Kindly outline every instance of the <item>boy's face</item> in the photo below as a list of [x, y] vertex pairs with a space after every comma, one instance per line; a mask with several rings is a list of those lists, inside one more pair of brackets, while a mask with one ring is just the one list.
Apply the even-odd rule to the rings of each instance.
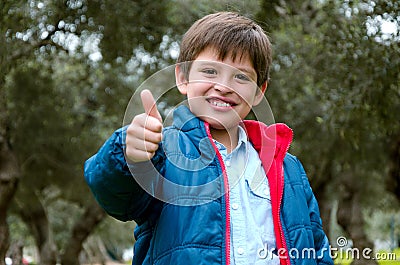
[[243, 54], [243, 56], [237, 56], [233, 62], [230, 54], [226, 55], [223, 61], [219, 60], [217, 54], [213, 48], [205, 48], [192, 63], [189, 74], [189, 80], [186, 80], [185, 75], [181, 72], [178, 65], [176, 72], [176, 80], [179, 91], [183, 94], [187, 95], [189, 106], [192, 113], [203, 120], [209, 123], [212, 128], [229, 130], [237, 127], [240, 121], [244, 119], [248, 114], [253, 106], [259, 104], [263, 97], [265, 91], [266, 83], [259, 89], [256, 84], [257, 80], [257, 75], [247, 54]]

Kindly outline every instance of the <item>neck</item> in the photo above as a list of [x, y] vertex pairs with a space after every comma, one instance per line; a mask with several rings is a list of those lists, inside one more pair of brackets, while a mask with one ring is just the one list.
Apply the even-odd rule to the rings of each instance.
[[210, 128], [211, 135], [213, 139], [224, 145], [227, 149], [227, 152], [230, 153], [234, 149], [235, 149], [238, 143], [238, 138], [239, 128], [235, 128], [230, 130]]

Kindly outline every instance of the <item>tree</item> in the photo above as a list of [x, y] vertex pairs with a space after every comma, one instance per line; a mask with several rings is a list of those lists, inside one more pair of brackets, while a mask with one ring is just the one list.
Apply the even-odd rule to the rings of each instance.
[[[88, 60], [97, 46], [85, 48], [89, 41], [102, 39], [100, 35], [107, 31], [107, 35], [102, 42], [102, 48], [110, 48], [109, 53], [102, 53], [107, 61], [121, 69], [115, 61], [119, 56], [131, 54], [129, 39], [119, 43], [127, 49], [115, 46], [113, 37], [127, 37], [125, 33], [138, 38], [145, 49], [155, 47], [160, 40], [160, 35], [146, 40], [149, 34], [143, 31], [148, 26], [155, 25], [154, 20], [146, 25], [132, 21], [134, 26], [126, 24], [129, 19], [148, 21], [147, 16], [151, 13], [162, 21], [162, 4], [150, 6], [150, 1], [125, 2], [117, 7], [106, 1], [91, 2], [79, 1], [74, 2], [68, 1], [17, 2], [12, 3], [2, 3], [2, 42], [7, 49], [2, 51], [2, 68], [1, 97], [5, 102], [1, 120], [2, 128], [2, 159], [1, 175], [3, 179], [1, 193], [3, 203], [1, 214], [5, 213], [16, 189], [16, 179], [21, 178], [18, 195], [14, 209], [26, 220], [41, 252], [41, 264], [54, 264], [58, 254], [52, 238], [52, 228], [49, 222], [45, 203], [49, 201], [49, 194], [58, 194], [53, 199], [63, 198], [86, 208], [81, 218], [71, 228], [70, 247], [61, 260], [70, 264], [77, 262], [79, 251], [85, 238], [90, 234], [97, 223], [103, 219], [105, 215], [94, 202], [82, 177], [82, 163], [104, 137], [104, 133], [107, 128], [115, 127], [118, 122], [115, 111], [121, 103], [121, 99], [117, 104], [111, 100], [118, 97], [108, 85], [112, 84], [122, 90], [126, 87], [118, 74], [115, 78], [112, 71], [107, 72], [107, 64], [96, 65], [96, 61]], [[1, 263], [8, 247], [8, 241], [6, 237], [1, 248]], [[143, 12], [142, 4], [149, 6], [148, 12]], [[113, 25], [110, 23], [119, 20], [125, 24]], [[5, 216], [2, 215], [2, 224], [6, 227]], [[106, 25], [100, 24], [107, 14]], [[102, 110], [97, 108], [104, 104], [106, 108]], [[12, 174], [11, 167], [19, 172]], [[127, 90], [123, 93], [128, 94], [132, 90]], [[75, 251], [74, 255], [68, 255]]]
[[[10, 53], [13, 49], [8, 43], [9, 41], [6, 34], [7, 31], [7, 27], [5, 23], [0, 23], [0, 32], [2, 33], [0, 37], [0, 44], [2, 48], [0, 51], [0, 265], [5, 264], [5, 255], [10, 243], [9, 238], [9, 231], [6, 219], [10, 203], [16, 191], [18, 182], [20, 175], [19, 163], [10, 143], [10, 121], [8, 114], [4, 87], [6, 74], [12, 67], [12, 63], [9, 62]], [[14, 21], [14, 18], [7, 12], [12, 4], [3, 2], [0, 5], [0, 15], [2, 20], [6, 20]]]
[[[392, 176], [386, 173], [390, 170], [387, 161], [392, 160], [392, 165], [398, 165], [398, 146], [391, 144], [398, 139], [399, 127], [396, 114], [399, 110], [399, 38], [399, 4], [394, 1], [380, 1], [379, 3], [367, 1], [319, 1], [303, 3], [298, 1], [264, 1], [265, 10], [260, 13], [259, 19], [271, 21], [272, 25], [270, 29], [276, 52], [270, 91], [272, 107], [280, 118], [293, 125], [295, 134], [294, 148], [300, 154], [309, 174], [313, 188], [321, 204], [322, 214], [325, 224], [329, 223], [331, 201], [339, 199], [338, 221], [352, 239], [356, 248], [363, 249], [372, 245], [366, 234], [363, 213], [364, 209], [379, 207], [381, 200], [388, 200], [388, 196], [382, 196], [385, 192], [385, 180], [391, 180], [393, 193], [398, 185], [398, 173], [394, 173], [396, 166], [391, 167]], [[397, 25], [397, 31], [390, 35], [383, 33], [380, 24], [383, 18]], [[377, 264], [373, 261], [355, 260], [353, 264]]]
[[[302, 158], [321, 206], [324, 222], [329, 219], [332, 199], [341, 203], [338, 214], [341, 224], [359, 247], [368, 246], [363, 223], [362, 211], [380, 204], [380, 197], [391, 200], [390, 196], [378, 196], [388, 189], [399, 197], [399, 143], [399, 127], [397, 115], [399, 111], [399, 33], [387, 37], [381, 32], [379, 22], [390, 21], [398, 24], [399, 3], [392, 1], [261, 1], [261, 8], [257, 1], [214, 1], [174, 0], [167, 3], [144, 0], [111, 2], [107, 0], [81, 1], [31, 1], [4, 1], [0, 3], [0, 126], [0, 235], [5, 237], [0, 240], [0, 265], [9, 244], [5, 219], [11, 213], [19, 216], [25, 220], [41, 253], [42, 264], [54, 264], [55, 259], [64, 264], [78, 264], [78, 255], [86, 238], [95, 231], [104, 230], [95, 228], [104, 218], [105, 214], [96, 205], [82, 178], [82, 164], [121, 123], [126, 105], [133, 92], [148, 76], [173, 63], [181, 35], [197, 19], [208, 13], [221, 10], [233, 10], [257, 19], [271, 35], [275, 53], [272, 78], [267, 94], [278, 121], [287, 121], [295, 130], [294, 151]], [[163, 98], [167, 104], [177, 103], [174, 93]], [[13, 195], [15, 200], [10, 209], [10, 201]]]
[[[184, 24], [177, 15], [183, 13], [175, 7], [152, 1], [120, 1], [117, 5], [110, 1], [43, 1], [2, 3], [2, 42], [7, 49], [2, 54], [2, 78], [1, 89], [4, 109], [4, 120], [8, 120], [6, 141], [9, 146], [4, 152], [8, 160], [12, 157], [11, 147], [15, 155], [15, 169], [19, 170], [14, 180], [21, 179], [12, 211], [26, 221], [40, 252], [41, 264], [54, 264], [56, 259], [61, 259], [61, 263], [76, 264], [82, 243], [104, 217], [104, 213], [95, 206], [82, 177], [82, 163], [116, 127], [120, 125], [126, 103], [134, 89], [147, 76], [170, 63], [175, 58], [168, 52], [169, 48], [196, 17], [187, 17]], [[57, 218], [48, 214], [59, 201], [68, 201], [68, 210], [74, 209], [73, 205], [77, 205], [79, 209], [71, 218], [77, 221], [73, 223], [60, 220], [62, 224], [68, 224], [70, 242], [64, 245], [58, 243]], [[226, 0], [209, 6], [203, 1], [194, 1], [207, 13], [207, 8], [222, 8], [229, 4]], [[13, 193], [4, 200], [8, 205], [17, 186], [13, 189], [6, 187]], [[5, 244], [1, 249], [3, 253], [7, 248]], [[151, 59], [143, 61], [143, 56]], [[6, 172], [3, 166], [1, 173]]]

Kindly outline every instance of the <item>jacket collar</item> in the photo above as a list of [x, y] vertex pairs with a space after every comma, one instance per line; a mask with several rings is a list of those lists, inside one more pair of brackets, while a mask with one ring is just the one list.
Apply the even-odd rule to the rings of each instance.
[[183, 105], [177, 107], [174, 111], [173, 118], [174, 116], [173, 122], [173, 126], [180, 130], [184, 131], [184, 132], [200, 128], [204, 128], [204, 122], [193, 114], [189, 109], [187, 106]]
[[[266, 160], [274, 159], [283, 160], [289, 147], [293, 137], [293, 132], [288, 126], [282, 123], [273, 124], [268, 126], [261, 122], [250, 120], [244, 120], [243, 124], [249, 139], [262, 159], [265, 164]], [[185, 132], [196, 129], [204, 128], [204, 122], [192, 113], [187, 106], [181, 105], [175, 109], [173, 126]], [[270, 159], [266, 159], [269, 155]]]
[[286, 124], [280, 123], [273, 124], [268, 126], [261, 122], [251, 120], [247, 120], [243, 122], [247, 132], [248, 136], [254, 147], [261, 157], [268, 155], [274, 154], [272, 158], [280, 160], [283, 160], [288, 150], [293, 138], [293, 132]]

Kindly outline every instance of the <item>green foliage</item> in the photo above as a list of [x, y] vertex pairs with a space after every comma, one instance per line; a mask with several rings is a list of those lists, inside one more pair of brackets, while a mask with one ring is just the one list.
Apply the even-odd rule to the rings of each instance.
[[[381, 1], [378, 5], [365, 1], [321, 1], [304, 4], [295, 1], [283, 3], [264, 1], [264, 5], [273, 8], [260, 13], [261, 18], [268, 20], [268, 12], [274, 13], [277, 20], [272, 22], [271, 34], [274, 45], [275, 55], [272, 77], [267, 95], [275, 112], [275, 120], [284, 120], [294, 128], [295, 136], [294, 150], [303, 158], [314, 186], [318, 191], [327, 179], [335, 193], [347, 181], [357, 189], [364, 190], [366, 205], [375, 205], [379, 201], [368, 194], [377, 194], [385, 188], [382, 178], [388, 170], [389, 148], [391, 139], [400, 133], [398, 119], [400, 96], [399, 79], [400, 60], [399, 51], [399, 29], [391, 36], [384, 37], [373, 19], [385, 12], [386, 16], [398, 17], [399, 5], [392, 1]], [[347, 170], [354, 177], [350, 179], [341, 177]]]
[[142, 47], [145, 51], [153, 53], [157, 50], [158, 46], [161, 42], [166, 29], [171, 26], [168, 23], [166, 5], [162, 2], [158, 2], [146, 0], [136, 1], [131, 1], [127, 0], [118, 2], [118, 5], [111, 1], [99, 1], [87, 1], [87, 15], [101, 28], [102, 40], [100, 45], [105, 61], [110, 62], [120, 57], [124, 58], [128, 58], [132, 55], [134, 47]]
[[383, 241], [389, 242], [393, 239], [390, 237], [395, 237], [394, 240], [399, 239], [400, 241], [400, 213], [393, 210], [387, 209], [388, 210], [380, 211], [376, 210], [370, 213], [366, 217], [368, 224], [368, 230], [370, 231], [369, 236], [374, 239], [379, 239]]
[[67, 240], [70, 236], [70, 232], [73, 226], [75, 221], [79, 218], [82, 213], [82, 208], [76, 204], [72, 204], [67, 201], [62, 199], [58, 199], [46, 205], [48, 212], [49, 221], [51, 226], [52, 231], [54, 240], [58, 250], [64, 250], [68, 242]]
[[111, 217], [107, 217], [97, 228], [95, 234], [101, 238], [105, 245], [105, 246], [110, 253], [111, 251], [113, 255], [122, 260], [122, 255], [123, 257], [124, 252], [132, 247], [135, 241], [133, 234], [133, 230], [135, 226], [135, 224], [131, 222], [122, 223]]
[[19, 217], [15, 215], [9, 215], [7, 219], [9, 219], [7, 221], [10, 225], [10, 231], [12, 231], [11, 236], [11, 245], [12, 245], [16, 242], [22, 241], [21, 242], [25, 245], [33, 245], [34, 241], [31, 235], [30, 236], [29, 230], [27, 227]]
[[[29, 201], [34, 192], [49, 214], [49, 221], [59, 250], [63, 250], [73, 224], [82, 212], [82, 207], [93, 199], [82, 177], [83, 162], [95, 152], [112, 131], [121, 126], [125, 107], [132, 93], [142, 80], [171, 59], [168, 49], [174, 42], [174, 37], [166, 38], [166, 34], [172, 32], [171, 23], [178, 24], [168, 14], [168, 10], [164, 4], [151, 1], [126, 1], [118, 4], [108, 1], [32, 1], [25, 2], [2, 3], [2, 32], [6, 33], [1, 40], [4, 45], [1, 54], [1, 69], [4, 79], [0, 84], [2, 95], [1, 99], [5, 101], [9, 123], [10, 141], [21, 163], [23, 173], [17, 194], [18, 202]], [[142, 56], [151, 56], [152, 60], [143, 60]], [[183, 32], [174, 31], [177, 37]]]
[[[373, 209], [395, 200], [384, 192], [384, 182], [388, 173], [389, 150], [394, 138], [399, 135], [400, 89], [399, 2], [395, 1], [263, 1], [221, 0], [212, 2], [203, 0], [139, 1], [78, 0], [72, 1], [0, 1], [0, 103], [7, 106], [6, 112], [0, 114], [9, 118], [10, 141], [22, 165], [23, 173], [17, 199], [30, 201], [28, 190], [38, 195], [47, 209], [58, 248], [63, 248], [74, 220], [80, 216], [83, 206], [93, 199], [83, 179], [82, 170], [84, 161], [94, 153], [111, 133], [121, 125], [126, 106], [135, 89], [150, 75], [174, 62], [182, 34], [197, 19], [208, 13], [225, 10], [236, 11], [256, 19], [270, 33], [274, 49], [274, 61], [267, 96], [277, 121], [287, 122], [295, 131], [295, 140], [292, 149], [301, 158], [312, 181], [313, 188], [320, 197], [337, 198], [346, 181], [364, 193], [363, 207]], [[108, 219], [95, 231], [104, 238], [110, 238], [106, 245], [124, 248], [132, 239], [132, 224], [122, 224]], [[390, 21], [397, 24], [397, 32], [390, 36], [381, 31], [379, 21]], [[12, 234], [19, 235], [27, 231], [10, 217]], [[175, 92], [164, 96], [167, 104], [175, 104], [179, 98]]]

